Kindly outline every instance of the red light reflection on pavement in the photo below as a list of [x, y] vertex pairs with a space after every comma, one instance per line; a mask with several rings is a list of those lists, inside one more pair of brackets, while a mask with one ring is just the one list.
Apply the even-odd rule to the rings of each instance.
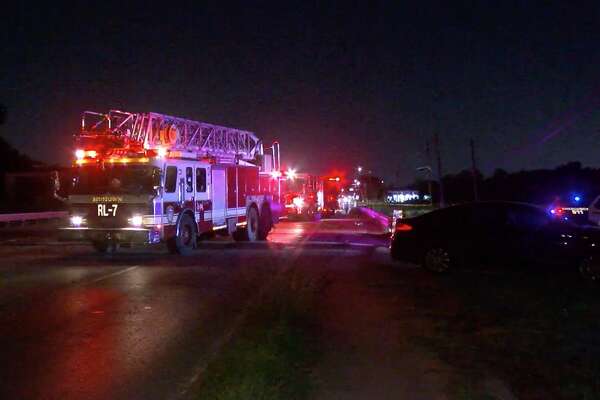
[[[345, 218], [335, 218], [331, 219], [325, 219], [314, 222], [304, 222], [286, 221], [276, 225], [268, 237], [268, 241], [274, 243], [287, 244], [291, 245], [296, 244], [316, 242], [338, 243], [343, 244], [347, 242], [356, 243], [363, 245], [387, 245], [387, 241], [389, 237], [389, 229], [387, 225], [387, 219], [384, 224], [380, 220], [372, 218], [365, 220], [360, 220]], [[378, 237], [385, 237], [385, 240]]]
[[270, 232], [267, 240], [274, 243], [291, 244], [295, 244], [308, 237], [316, 231], [317, 227], [317, 223], [305, 222], [282, 222], [274, 227], [274, 229]]
[[[71, 299], [66, 299], [68, 303], [78, 303], [83, 305], [90, 314], [89, 318], [78, 318], [73, 321], [76, 326], [71, 326], [69, 330], [84, 330], [86, 334], [73, 336], [78, 345], [65, 346], [65, 351], [58, 354], [58, 358], [52, 367], [53, 372], [48, 376], [49, 380], [44, 386], [49, 392], [58, 394], [67, 393], [72, 395], [86, 393], [98, 396], [108, 395], [108, 389], [115, 385], [115, 381], [120, 376], [119, 365], [114, 362], [116, 358], [115, 349], [118, 338], [118, 325], [115, 320], [116, 313], [114, 309], [124, 299], [117, 291], [100, 288], [85, 288], [80, 291], [73, 293]], [[113, 312], [101, 309], [109, 304]]]

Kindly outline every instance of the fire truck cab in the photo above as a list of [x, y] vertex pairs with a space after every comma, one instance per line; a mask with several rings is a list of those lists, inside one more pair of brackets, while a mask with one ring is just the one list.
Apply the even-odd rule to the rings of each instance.
[[[112, 110], [107, 114], [84, 112], [81, 133], [75, 136], [76, 144], [73, 185], [69, 198], [70, 210], [70, 226], [63, 228], [64, 236], [91, 242], [99, 252], [114, 251], [118, 246], [139, 243], [166, 243], [170, 252], [184, 254], [196, 248], [198, 236], [216, 231], [232, 235], [235, 240], [264, 240], [281, 213], [278, 189], [279, 181], [271, 182], [273, 173], [279, 166], [275, 156], [264, 152], [261, 142], [253, 133], [154, 113], [130, 113]], [[278, 143], [271, 148], [279, 158]]]

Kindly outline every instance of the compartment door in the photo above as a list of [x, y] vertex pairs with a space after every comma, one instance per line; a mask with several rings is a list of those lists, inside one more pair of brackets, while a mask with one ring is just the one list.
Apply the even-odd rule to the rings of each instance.
[[212, 198], [212, 215], [213, 225], [217, 226], [225, 224], [226, 200], [227, 193], [226, 188], [227, 183], [226, 180], [226, 171], [222, 168], [216, 168], [212, 167], [212, 178], [211, 192]]

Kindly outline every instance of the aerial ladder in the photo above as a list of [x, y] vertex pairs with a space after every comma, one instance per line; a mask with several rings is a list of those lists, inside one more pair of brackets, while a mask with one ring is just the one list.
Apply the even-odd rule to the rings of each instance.
[[[236, 162], [240, 160], [251, 162], [261, 161], [264, 151], [262, 142], [253, 132], [206, 123], [152, 112], [144, 113], [133, 113], [117, 110], [111, 110], [105, 114], [89, 111], [83, 113], [81, 123], [81, 132], [75, 136], [75, 140], [78, 147], [83, 147], [91, 141], [101, 146], [104, 142], [104, 147], [108, 152], [116, 153], [130, 150], [135, 151], [142, 150], [156, 150], [179, 151], [192, 154], [199, 158], [214, 158], [221, 162]], [[269, 154], [270, 164], [266, 169], [278, 167], [274, 163], [278, 157]]]

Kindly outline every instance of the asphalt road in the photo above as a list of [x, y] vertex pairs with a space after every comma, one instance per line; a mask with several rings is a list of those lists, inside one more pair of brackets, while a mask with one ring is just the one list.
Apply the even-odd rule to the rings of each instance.
[[260, 285], [260, 275], [295, 263], [316, 269], [333, 260], [344, 259], [343, 265], [365, 258], [374, 263], [388, 263], [385, 235], [371, 236], [324, 221], [320, 223], [281, 222], [266, 242], [238, 244], [227, 238], [204, 242], [191, 257], [170, 256], [162, 247], [126, 249], [113, 256], [97, 255], [90, 246], [55, 241], [53, 234], [30, 236], [22, 233], [13, 237], [5, 231], [0, 238], [0, 329], [0, 398], [42, 399], [146, 399], [185, 398], [206, 361], [234, 330], [248, 300]]

